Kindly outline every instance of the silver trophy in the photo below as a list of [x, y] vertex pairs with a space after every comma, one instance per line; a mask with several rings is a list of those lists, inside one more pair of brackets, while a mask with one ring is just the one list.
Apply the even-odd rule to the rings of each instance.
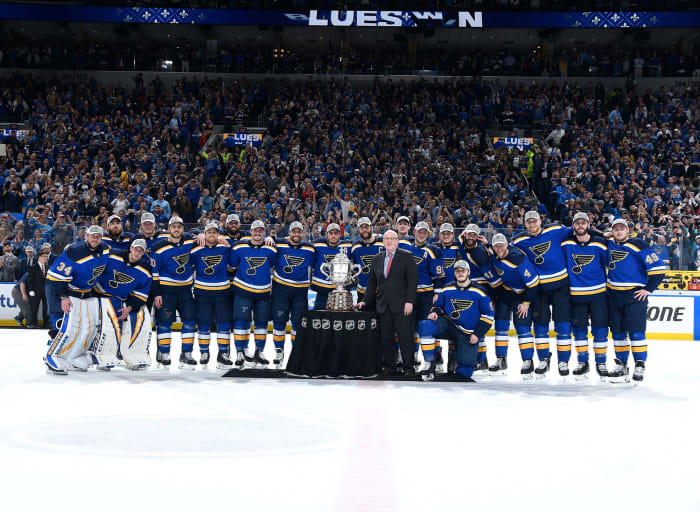
[[345, 249], [343, 249], [329, 262], [323, 263], [320, 268], [321, 272], [327, 276], [327, 277], [336, 288], [329, 294], [326, 309], [333, 311], [353, 311], [353, 301], [351, 293], [343, 288], [350, 283], [361, 273], [362, 266], [358, 264], [353, 264], [348, 257]]

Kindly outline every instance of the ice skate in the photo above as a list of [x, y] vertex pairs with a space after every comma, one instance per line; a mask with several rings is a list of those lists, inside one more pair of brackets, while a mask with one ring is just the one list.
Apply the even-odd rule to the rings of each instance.
[[608, 373], [609, 382], [614, 383], [629, 383], [630, 381], [629, 370], [626, 364], [620, 360], [616, 358], [615, 361], [615, 365], [614, 369], [610, 370]]
[[529, 380], [533, 379], [534, 364], [532, 359], [523, 360], [522, 366], [520, 371], [521, 375], [524, 380]]
[[490, 375], [495, 376], [502, 375], [506, 375], [508, 366], [505, 356], [497, 356], [496, 362], [488, 368]]
[[[539, 364], [535, 370], [535, 376], [538, 380], [546, 377], [546, 373], [550, 370], [550, 357], [540, 360]], [[567, 372], [568, 370], [568, 364], [567, 366]]]
[[220, 370], [227, 370], [233, 368], [233, 361], [231, 360], [228, 352], [219, 351], [217, 358], [217, 363], [216, 368]]
[[484, 359], [484, 360], [476, 363], [474, 370], [474, 374], [488, 375], [489, 371], [489, 367], [487, 359]]
[[47, 373], [53, 375], [67, 375], [68, 373], [62, 364], [58, 362], [53, 359], [47, 359], [45, 356], [44, 361], [47, 369]]
[[605, 361], [601, 363], [596, 363], [596, 370], [599, 377], [602, 382], [607, 382], [609, 375]]
[[587, 380], [588, 378], [587, 374], [588, 374], [590, 370], [590, 366], [588, 361], [583, 362], [579, 362], [575, 369], [572, 371], [573, 377], [574, 375], [575, 380]]
[[254, 354], [252, 362], [254, 366], [259, 369], [267, 369], [269, 365], [269, 360], [265, 359], [260, 350], [256, 350]]
[[282, 369], [284, 364], [284, 349], [282, 348], [276, 348], [275, 351], [275, 356], [273, 360], [273, 364], [274, 364], [276, 369]]
[[456, 354], [454, 350], [450, 350], [448, 353], [448, 357], [447, 372], [448, 375], [454, 375], [456, 372], [457, 363], [456, 358]]
[[434, 352], [435, 370], [437, 372], [444, 372], [445, 370], [444, 358], [443, 357], [441, 348], [436, 348]]
[[569, 374], [569, 367], [568, 362], [561, 361], [559, 362], [558, 363], [558, 371], [560, 376], [563, 377], [567, 377]]
[[208, 352], [202, 352], [200, 355], [200, 361], [199, 363], [203, 369], [206, 369], [210, 359], [210, 353]]
[[425, 362], [426, 366], [420, 373], [422, 381], [431, 381], [435, 379], [436, 361]]
[[160, 368], [162, 367], [165, 370], [169, 370], [171, 362], [170, 354], [157, 351], [156, 356], [157, 367]]
[[635, 368], [633, 372], [633, 377], [632, 377], [636, 384], [637, 383], [643, 381], [645, 369], [645, 362], [643, 361], [636, 361], [635, 366]]
[[239, 370], [243, 370], [246, 366], [247, 362], [244, 351], [237, 351], [237, 356], [234, 364], [235, 368]]
[[193, 357], [191, 352], [182, 352], [179, 358], [178, 368], [183, 369], [191, 370], [195, 370], [197, 364]]

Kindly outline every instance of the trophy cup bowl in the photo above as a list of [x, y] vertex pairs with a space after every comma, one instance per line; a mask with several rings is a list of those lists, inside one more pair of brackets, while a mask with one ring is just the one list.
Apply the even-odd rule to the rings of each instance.
[[353, 300], [350, 292], [343, 287], [349, 284], [360, 274], [362, 267], [358, 264], [353, 264], [347, 256], [346, 252], [343, 250], [332, 259], [330, 263], [323, 263], [320, 268], [321, 272], [327, 276], [327, 277], [336, 288], [329, 294], [326, 306], [326, 310], [335, 311], [353, 311]]

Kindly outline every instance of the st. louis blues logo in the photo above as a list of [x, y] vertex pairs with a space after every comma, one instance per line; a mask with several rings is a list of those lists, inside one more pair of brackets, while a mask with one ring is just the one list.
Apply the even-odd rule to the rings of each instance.
[[572, 272], [579, 275], [582, 271], [582, 267], [591, 263], [594, 259], [594, 255], [576, 254], [572, 254], [572, 258], [575, 264], [572, 268]]
[[206, 256], [202, 258], [202, 260], [206, 266], [204, 270], [204, 274], [209, 275], [213, 275], [215, 271], [214, 267], [222, 262], [223, 256], [221, 255], [209, 255], [211, 256]]
[[121, 284], [128, 284], [134, 281], [135, 278], [127, 274], [120, 272], [116, 270], [113, 270], [113, 278], [108, 282], [109, 286], [115, 289]]
[[336, 254], [325, 254], [324, 257], [325, 261], [330, 264], [333, 260], [335, 258]]
[[453, 267], [454, 263], [456, 262], [456, 258], [443, 258], [443, 267], [446, 269]]
[[245, 257], [246, 260], [250, 268], [246, 269], [246, 274], [250, 276], [256, 275], [257, 269], [266, 263], [268, 257]]
[[417, 265], [419, 265], [424, 259], [424, 257], [419, 257], [415, 255], [413, 257], [416, 264]]
[[535, 245], [529, 248], [529, 251], [533, 253], [536, 257], [534, 261], [535, 264], [540, 264], [544, 263], [544, 259], [543, 255], [547, 253], [551, 246], [551, 241], [550, 241]]
[[106, 265], [101, 265], [94, 268], [92, 274], [92, 278], [86, 283], [90, 286], [93, 286], [95, 283], [97, 279], [104, 271], [106, 267]]
[[172, 257], [178, 266], [175, 270], [175, 274], [182, 274], [186, 271], [186, 267], [189, 262], [189, 253], [185, 253], [180, 255], [174, 256]]
[[450, 314], [450, 318], [454, 319], [458, 319], [462, 311], [468, 310], [472, 305], [473, 301], [469, 300], [457, 299], [450, 299], [451, 304], [454, 310]]
[[495, 266], [493, 267], [497, 275], [502, 276], [504, 274], [504, 270], [503, 270], [498, 267]]
[[608, 266], [609, 270], [614, 270], [616, 267], [616, 263], [622, 261], [627, 257], [629, 253], [625, 251], [615, 250], [611, 250], [611, 260]]
[[365, 274], [369, 274], [371, 269], [371, 264], [374, 256], [372, 255], [363, 255], [365, 256], [361, 256], [362, 268], [361, 273]]
[[286, 264], [283, 268], [283, 272], [288, 273], [288, 274], [293, 272], [294, 268], [303, 264], [306, 258], [298, 256], [286, 255], [284, 257]]

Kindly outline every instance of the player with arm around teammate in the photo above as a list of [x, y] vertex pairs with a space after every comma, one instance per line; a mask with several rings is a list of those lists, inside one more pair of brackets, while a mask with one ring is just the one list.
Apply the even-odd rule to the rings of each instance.
[[607, 282], [608, 292], [609, 323], [613, 338], [616, 357], [614, 369], [609, 371], [610, 383], [629, 382], [629, 371], [627, 365], [630, 349], [630, 342], [635, 365], [633, 379], [638, 382], [643, 380], [647, 357], [646, 328], [648, 297], [662, 282], [665, 272], [665, 265], [647, 243], [638, 238], [631, 238], [628, 225], [624, 219], [619, 218], [612, 221], [612, 238], [608, 240], [609, 257]]
[[288, 237], [276, 241], [277, 253], [277, 264], [273, 273], [272, 280], [271, 304], [273, 325], [273, 340], [275, 347], [275, 357], [272, 362], [278, 368], [282, 368], [284, 361], [284, 346], [287, 322], [291, 320], [291, 341], [294, 342], [302, 315], [308, 306], [309, 275], [315, 256], [315, 250], [313, 245], [302, 241], [304, 226], [300, 221], [293, 221], [290, 226]]
[[47, 272], [46, 293], [51, 327], [56, 334], [49, 343], [49, 348], [44, 359], [48, 372], [54, 374], [66, 375], [69, 370], [85, 371], [93, 361], [86, 352], [97, 333], [99, 313], [99, 303], [93, 292], [93, 288], [99, 277], [105, 270], [110, 250], [102, 240], [103, 229], [99, 226], [94, 225], [87, 228], [85, 241], [77, 242], [68, 246], [62, 254], [56, 259]]
[[[573, 220], [573, 233], [561, 244], [566, 259], [572, 307], [572, 326], [577, 354], [578, 364], [572, 373], [577, 380], [585, 379], [590, 369], [588, 347], [588, 326], [590, 321], [597, 373], [603, 381], [607, 378], [606, 356], [608, 340], [608, 307], [606, 297], [606, 268], [608, 264], [608, 242], [603, 238], [591, 235], [589, 231], [589, 218], [585, 212], [577, 212]], [[568, 363], [559, 361], [559, 373], [563, 376], [568, 375]]]
[[357, 299], [358, 303], [364, 301], [364, 296], [371, 271], [371, 264], [374, 257], [384, 250], [382, 237], [378, 236], [373, 233], [370, 219], [367, 217], [362, 217], [358, 221], [359, 240], [353, 244], [349, 255], [352, 262], [361, 266], [361, 271], [357, 279]]
[[230, 285], [228, 273], [229, 263], [231, 256], [231, 247], [220, 239], [218, 223], [210, 222], [205, 227], [205, 245], [193, 247], [190, 253], [191, 263], [195, 271], [194, 284], [194, 295], [196, 307], [197, 334], [200, 353], [200, 365], [206, 368], [210, 359], [210, 345], [212, 334], [212, 323], [216, 324], [216, 340], [218, 345], [217, 362], [217, 369], [229, 369], [234, 365], [230, 357], [231, 305]]
[[264, 356], [268, 324], [272, 317], [270, 295], [272, 284], [272, 272], [275, 267], [277, 258], [277, 248], [264, 244], [265, 226], [261, 220], [255, 220], [251, 225], [251, 238], [235, 245], [232, 250], [229, 266], [237, 269], [233, 282], [235, 290], [233, 307], [234, 337], [237, 353], [237, 357], [234, 364], [236, 368], [243, 369], [246, 363], [245, 350], [248, 346], [251, 326], [254, 320], [255, 324], [254, 331], [255, 351], [250, 363], [257, 368], [266, 368], [270, 363]]
[[326, 236], [318, 239], [314, 240], [313, 245], [315, 254], [312, 272], [311, 289], [316, 292], [316, 297], [313, 310], [325, 310], [327, 306], [328, 295], [335, 287], [328, 276], [321, 271], [321, 266], [325, 263], [330, 264], [335, 257], [339, 254], [341, 250], [345, 250], [348, 256], [351, 249], [351, 243], [347, 241], [342, 241], [340, 227], [337, 223], [330, 223], [326, 229]]
[[469, 281], [469, 266], [465, 260], [459, 260], [454, 264], [455, 284], [441, 290], [426, 319], [420, 322], [419, 330], [427, 366], [421, 373], [422, 380], [426, 381], [434, 379], [436, 365], [431, 353], [424, 348], [430, 348], [437, 336], [455, 341], [457, 363], [455, 375], [471, 382], [476, 361], [479, 341], [492, 326], [494, 314], [490, 299], [484, 288]]
[[162, 239], [153, 246], [151, 253], [153, 264], [153, 291], [157, 322], [157, 347], [156, 360], [163, 368], [168, 369], [171, 363], [170, 353], [172, 332], [172, 325], [178, 311], [182, 322], [181, 336], [182, 346], [178, 368], [194, 370], [197, 363], [192, 356], [196, 319], [195, 304], [192, 291], [193, 275], [190, 259], [190, 252], [194, 245], [192, 236], [184, 232], [184, 224], [182, 218], [174, 216], [169, 219], [168, 237]]
[[101, 315], [100, 332], [91, 349], [93, 360], [99, 370], [107, 370], [117, 364], [119, 352], [128, 370], [141, 370], [150, 366], [151, 360], [148, 352], [151, 336], [151, 318], [146, 304], [152, 282], [152, 271], [150, 260], [146, 255], [146, 241], [142, 239], [134, 239], [127, 251], [112, 249], [110, 253], [105, 271], [101, 274], [94, 288], [99, 297]]
[[537, 295], [539, 284], [539, 277], [534, 267], [520, 249], [508, 245], [505, 235], [499, 233], [494, 236], [491, 243], [493, 254], [492, 262], [493, 274], [496, 278], [494, 285], [497, 291], [495, 305], [495, 334], [496, 362], [488, 369], [492, 375], [505, 374], [507, 367], [507, 355], [511, 314], [518, 338], [522, 361], [521, 374], [524, 379], [531, 379], [533, 375], [534, 340], [532, 333], [532, 315], [531, 304]]

